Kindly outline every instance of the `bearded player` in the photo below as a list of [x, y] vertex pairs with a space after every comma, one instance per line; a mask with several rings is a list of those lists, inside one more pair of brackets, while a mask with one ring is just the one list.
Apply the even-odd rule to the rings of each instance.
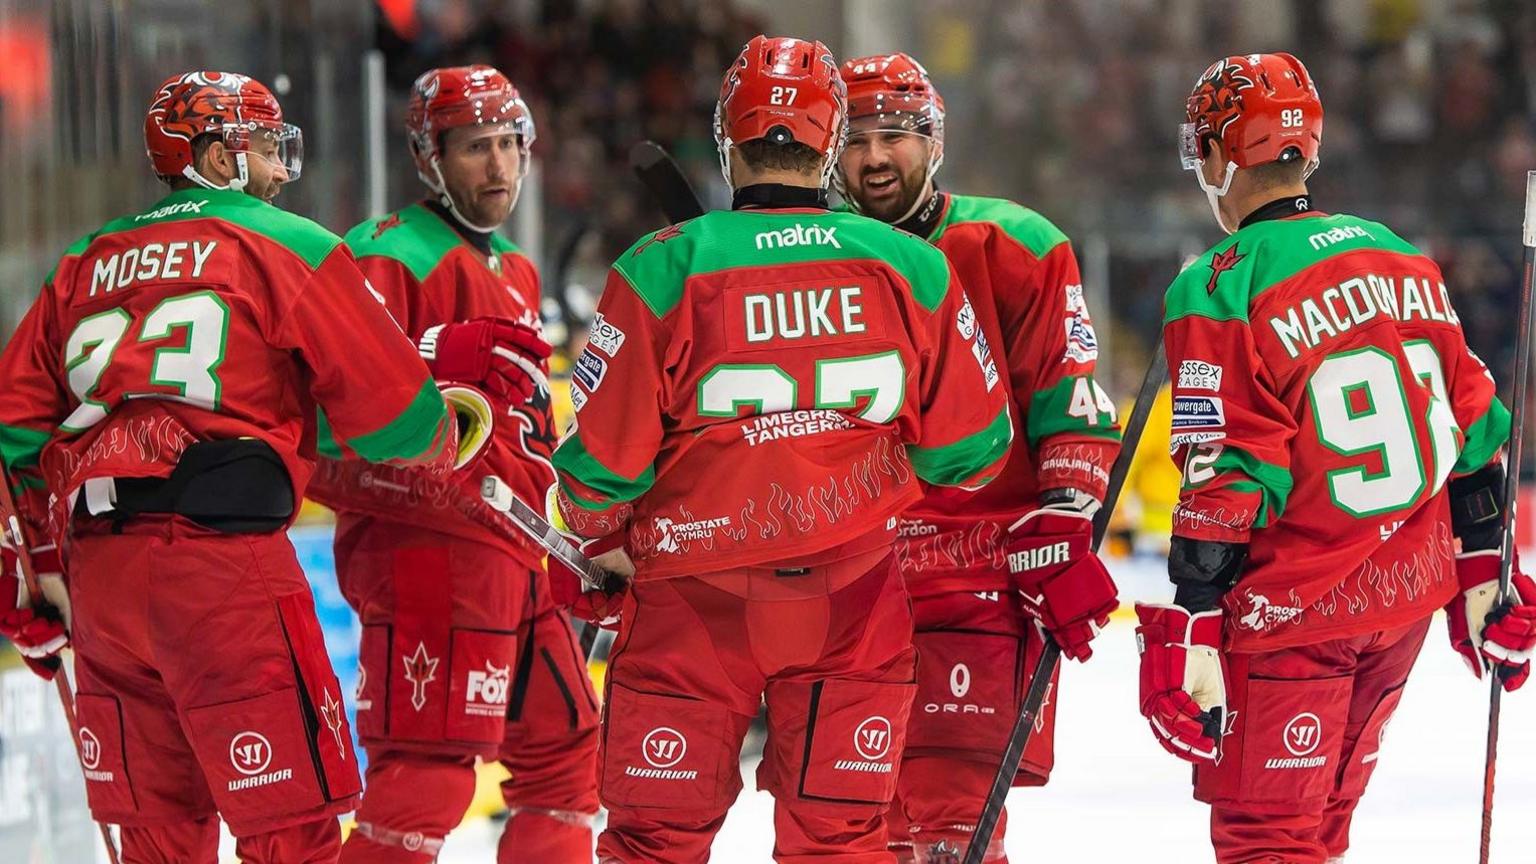
[[821, 43], [759, 36], [749, 42], [721, 84], [715, 129], [724, 173], [734, 191], [733, 206], [649, 235], [618, 258], [599, 305], [600, 327], [574, 368], [578, 427], [558, 448], [554, 515], [578, 536], [622, 540], [635, 577], [624, 597], [587, 597], [617, 607], [620, 627], [607, 681], [600, 791], [610, 819], [597, 847], [600, 861], [702, 862], [740, 785], [741, 742], [761, 702], [767, 700], [769, 732], [757, 785], [775, 795], [776, 861], [890, 862], [881, 821], [892, 795], [914, 689], [910, 610], [892, 554], [897, 516], [920, 496], [918, 482], [977, 487], [993, 477], [1006, 456], [1012, 428], [998, 369], [974, 328], [974, 314], [945, 256], [918, 239], [861, 216], [827, 212], [826, 188], [844, 139], [845, 89], [832, 55]]
[[360, 784], [340, 691], [326, 654], [308, 586], [285, 532], [314, 467], [317, 403], [339, 447], [360, 459], [414, 462], [444, 469], [454, 456], [454, 427], [426, 366], [375, 298], [338, 237], [269, 203], [300, 171], [301, 136], [265, 86], [243, 75], [204, 70], [171, 77], [158, 90], [145, 121], [145, 140], [154, 171], [173, 191], [151, 207], [108, 224], [69, 247], [0, 359], [0, 454], [34, 544], [32, 557], [47, 586], [67, 567], [68, 597], [30, 598], [17, 586], [15, 552], [4, 548], [0, 595], [22, 600], [0, 615], [0, 628], [44, 674], [52, 675], [67, 634], [76, 651], [78, 741], [90, 809], [97, 821], [120, 824], [123, 862], [217, 862], [220, 816], [235, 836], [238, 855], [247, 862], [335, 862], [341, 842], [336, 815], [353, 809]]
[[[946, 253], [972, 300], [977, 341], [1000, 349], [1017, 442], [998, 480], [977, 492], [934, 487], [903, 517], [896, 551], [914, 604], [919, 683], [898, 783], [899, 800], [888, 821], [892, 848], [904, 861], [941, 862], [963, 857], [1043, 643], [1037, 620], [1072, 659], [1087, 660], [1091, 641], [1117, 604], [1115, 587], [1091, 549], [1091, 517], [1100, 507], [1120, 437], [1113, 404], [1093, 378], [1097, 345], [1074, 253], [1067, 238], [1042, 215], [1010, 201], [945, 193], [934, 184], [944, 149], [944, 104], [921, 64], [901, 53], [848, 60], [841, 69], [849, 90], [850, 139], [838, 165], [838, 188], [853, 209], [923, 237]], [[1052, 767], [1055, 700], [1052, 691], [1015, 783], [1043, 785]], [[1051, 546], [1070, 538], [1068, 560], [1014, 554]], [[1005, 815], [984, 860], [1002, 862]], [[1045, 566], [1010, 568], [1039, 560]]]
[[1511, 602], [1495, 609], [1508, 413], [1495, 397], [1492, 376], [1468, 347], [1439, 267], [1379, 222], [1317, 210], [1305, 184], [1318, 162], [1324, 113], [1317, 91], [1301, 62], [1286, 53], [1220, 59], [1201, 75], [1188, 102], [1180, 149], [1228, 236], [1182, 273], [1167, 292], [1164, 332], [1173, 391], [1172, 444], [1185, 478], [1175, 513], [1168, 568], [1176, 590], [1172, 605], [1138, 604], [1142, 710], [1163, 747], [1194, 764], [1195, 797], [1212, 805], [1212, 838], [1218, 862], [1322, 862], [1343, 860], [1352, 813], [1375, 767], [1385, 733], [1436, 609], [1447, 609], [1452, 643], [1478, 675], [1496, 674], [1510, 691], [1526, 681], [1536, 630], [1536, 585], [1517, 572]]
[[[536, 134], [533, 119], [509, 79], [489, 66], [430, 69], [413, 86], [407, 119], [408, 142], [429, 198], [354, 228], [346, 238], [364, 272], [410, 336], [421, 340], [434, 374], [453, 403], [492, 427], [465, 446], [478, 449], [473, 469], [447, 477], [356, 463], [327, 463], [321, 499], [340, 507], [335, 544], [339, 583], [363, 623], [358, 709], [358, 734], [369, 756], [366, 789], [342, 861], [423, 862], [434, 860], [446, 834], [459, 823], [474, 794], [476, 758], [499, 758], [511, 775], [501, 787], [510, 815], [499, 845], [499, 862], [590, 862], [596, 802], [597, 704], [567, 617], [552, 604], [541, 552], [506, 533], [498, 515], [484, 510], [473, 478], [495, 473], [527, 500], [541, 501], [555, 476], [548, 460], [554, 446], [546, 363], [550, 349], [538, 333], [539, 279], [528, 257], [494, 232], [512, 212]], [[499, 369], [480, 389], [461, 386], [480, 378], [482, 361]], [[494, 340], [509, 347], [508, 353], [487, 355], [478, 349]]]

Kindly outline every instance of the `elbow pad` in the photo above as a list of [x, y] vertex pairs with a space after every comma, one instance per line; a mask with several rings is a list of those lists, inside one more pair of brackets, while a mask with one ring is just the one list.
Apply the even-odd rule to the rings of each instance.
[[1174, 535], [1171, 540], [1168, 564], [1169, 575], [1176, 588], [1175, 603], [1193, 613], [1208, 611], [1218, 607], [1222, 598], [1238, 581], [1248, 550], [1248, 544], [1195, 540]]
[[1501, 548], [1503, 535], [1505, 467], [1499, 462], [1494, 461], [1475, 472], [1451, 480], [1449, 486], [1449, 500], [1453, 533], [1461, 542], [1461, 553]]

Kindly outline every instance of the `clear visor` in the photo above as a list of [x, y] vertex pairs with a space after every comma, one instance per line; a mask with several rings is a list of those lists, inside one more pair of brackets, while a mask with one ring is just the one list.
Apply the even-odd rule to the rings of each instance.
[[932, 137], [936, 124], [941, 121], [930, 97], [898, 93], [881, 93], [851, 100], [849, 108], [849, 137], [875, 131], [895, 131], [906, 132]]
[[243, 123], [225, 124], [222, 131], [225, 145], [228, 149], [262, 157], [286, 174], [285, 182], [292, 182], [298, 179], [301, 173], [303, 158], [303, 141], [301, 128], [293, 124], [264, 121], [248, 121]]
[[1178, 133], [1179, 151], [1182, 166], [1184, 170], [1198, 170], [1201, 161], [1200, 142], [1196, 124], [1187, 122], [1180, 124]]

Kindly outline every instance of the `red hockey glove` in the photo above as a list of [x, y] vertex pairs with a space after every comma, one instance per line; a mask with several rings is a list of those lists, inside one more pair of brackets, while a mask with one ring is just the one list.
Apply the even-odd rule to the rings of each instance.
[[[61, 665], [60, 652], [68, 643], [69, 606], [57, 547], [51, 545], [33, 547], [30, 556], [44, 596], [32, 599], [22, 577], [19, 556], [0, 533], [0, 633], [12, 641], [31, 670], [46, 680], [52, 680]], [[14, 605], [5, 604], [4, 599], [12, 599]]]
[[532, 327], [505, 318], [484, 317], [462, 322], [438, 325], [425, 330], [418, 349], [437, 379], [478, 385], [492, 395], [516, 405], [524, 404], [537, 390], [548, 391], [548, 381], [540, 366], [551, 354], [552, 348]]
[[1005, 548], [1008, 569], [1027, 609], [1041, 622], [1068, 658], [1085, 661], [1092, 655], [1091, 644], [1118, 605], [1117, 589], [1103, 563], [1092, 550], [1092, 516], [1078, 511], [1046, 508], [1032, 511], [1010, 526]]
[[1173, 755], [1194, 763], [1218, 760], [1226, 708], [1225, 666], [1220, 646], [1223, 612], [1215, 610], [1193, 614], [1178, 605], [1135, 604], [1139, 622], [1136, 634], [1140, 656], [1140, 708], [1160, 744]]
[[1456, 569], [1461, 591], [1446, 607], [1449, 634], [1452, 645], [1463, 657], [1478, 679], [1490, 668], [1496, 669], [1507, 692], [1517, 689], [1529, 678], [1531, 658], [1536, 647], [1536, 582], [1520, 571], [1518, 555], [1514, 562], [1509, 596], [1503, 604], [1495, 608], [1500, 568], [1500, 551], [1492, 548], [1456, 556]]

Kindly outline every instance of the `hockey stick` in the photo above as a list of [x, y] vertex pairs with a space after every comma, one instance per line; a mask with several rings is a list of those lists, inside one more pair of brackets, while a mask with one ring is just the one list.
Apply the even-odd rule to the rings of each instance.
[[[1494, 608], [1498, 609], [1508, 600], [1516, 539], [1513, 518], [1517, 503], [1518, 486], [1524, 439], [1527, 391], [1532, 344], [1533, 316], [1536, 312], [1533, 294], [1536, 289], [1536, 170], [1528, 173], [1523, 226], [1523, 265], [1513, 385], [1513, 400], [1504, 485], [1503, 540], [1501, 551], [1499, 584]], [[1479, 858], [1480, 864], [1489, 864], [1495, 774], [1502, 693], [1502, 675], [1491, 674]]]
[[674, 224], [700, 216], [705, 212], [700, 200], [677, 164], [662, 146], [651, 140], [642, 140], [631, 147], [629, 154], [630, 166], [637, 177], [655, 200], [667, 219]]
[[[1022, 702], [981, 814], [969, 839], [964, 864], [981, 864], [1005, 804], [1005, 800], [1035, 726], [1035, 720], [1042, 708], [1046, 694], [1060, 661], [1061, 651], [1055, 640], [1047, 634], [1044, 638], [1044, 647], [1031, 676], [1030, 685]], [[1104, 502], [1093, 521], [1093, 547], [1096, 551], [1102, 542], [1155, 398], [1165, 381], [1167, 372], [1164, 346], [1160, 332], [1153, 357], [1145, 375], [1123, 434], [1121, 449], [1111, 469]]]
[[[31, 598], [43, 598], [40, 581], [33, 566], [30, 553], [30, 547], [11, 488], [9, 474], [0, 462], [0, 509], [4, 515], [4, 523], [0, 528], [7, 536], [18, 557], [22, 577]], [[53, 680], [84, 776], [86, 759], [81, 750], [82, 744], [67, 667], [61, 661]], [[109, 827], [106, 823], [96, 822], [110, 863], [118, 864], [120, 858]]]
[[[602, 568], [582, 553], [540, 515], [515, 495], [506, 483], [494, 475], [488, 475], [482, 479], [481, 494], [484, 501], [493, 509], [505, 515], [510, 522], [556, 559], [574, 571], [587, 587], [594, 590], [607, 591], [620, 577]], [[580, 647], [584, 658], [589, 660], [600, 628], [596, 623], [588, 622], [580, 637]]]

